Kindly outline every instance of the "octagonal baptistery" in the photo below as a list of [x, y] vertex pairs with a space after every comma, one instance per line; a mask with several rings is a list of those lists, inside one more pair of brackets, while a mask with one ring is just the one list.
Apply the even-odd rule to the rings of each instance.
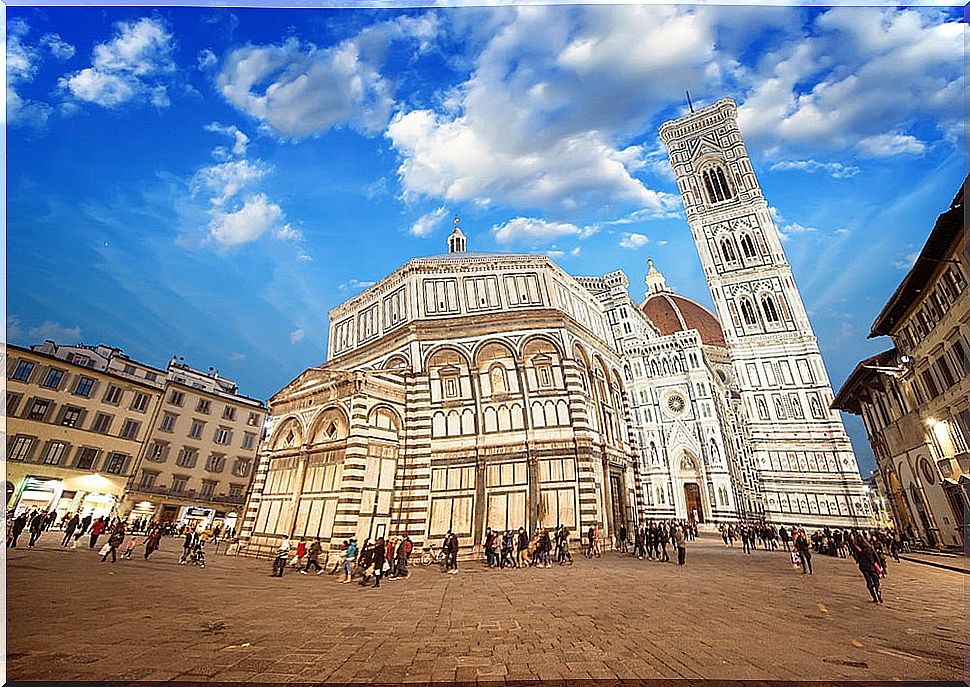
[[635, 463], [628, 433], [627, 405], [619, 358], [611, 345], [602, 305], [545, 255], [455, 253], [412, 260], [368, 289], [330, 311], [329, 361], [307, 370], [269, 400], [272, 429], [263, 447], [243, 535], [250, 551], [267, 550], [283, 537], [320, 537], [325, 550], [338, 548], [344, 540], [409, 535], [417, 547], [440, 542], [450, 528], [465, 551], [481, 543], [487, 526], [497, 530], [567, 526], [574, 536], [595, 526], [604, 536], [621, 520], [634, 521]]

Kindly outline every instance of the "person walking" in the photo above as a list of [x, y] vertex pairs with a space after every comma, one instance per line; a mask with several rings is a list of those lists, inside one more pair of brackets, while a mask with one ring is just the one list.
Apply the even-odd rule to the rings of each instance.
[[516, 568], [527, 567], [528, 562], [526, 556], [529, 544], [529, 538], [523, 527], [520, 527], [518, 531], [516, 546]]
[[389, 565], [386, 558], [386, 544], [383, 537], [378, 537], [373, 548], [373, 558], [372, 562], [375, 579], [375, 584], [370, 588], [379, 588], [381, 585], [381, 578]]
[[90, 536], [89, 548], [94, 549], [96, 546], [98, 539], [105, 529], [105, 523], [103, 518], [98, 518], [94, 523], [91, 529]]
[[179, 563], [183, 565], [189, 560], [194, 545], [198, 537], [198, 534], [188, 529], [185, 530], [183, 544], [183, 552], [180, 558]]
[[125, 527], [123, 522], [119, 521], [112, 532], [107, 543], [108, 549], [102, 556], [101, 562], [106, 562], [108, 556], [110, 553], [113, 563], [117, 562], [117, 551], [125, 538]]
[[323, 569], [320, 565], [318, 560], [319, 556], [322, 551], [322, 546], [318, 537], [308, 545], [306, 552], [306, 563], [300, 573], [305, 575], [308, 574], [310, 567], [313, 566], [316, 570], [318, 575], [322, 573]]
[[661, 562], [669, 562], [670, 560], [667, 550], [667, 545], [670, 537], [668, 528], [666, 523], [662, 523], [658, 526], [659, 536], [659, 540], [661, 552]]
[[516, 535], [515, 530], [507, 530], [502, 539], [501, 557], [499, 567], [501, 569], [508, 567], [515, 567], [514, 555], [513, 554]]
[[277, 549], [273, 565], [273, 572], [271, 576], [283, 578], [284, 573], [291, 548], [290, 540], [285, 537]]
[[30, 536], [28, 542], [28, 548], [33, 548], [44, 530], [48, 515], [39, 511], [31, 518], [29, 526]]
[[618, 540], [619, 548], [622, 553], [626, 553], [627, 549], [627, 529], [625, 523], [620, 525], [618, 532]]
[[811, 544], [808, 537], [803, 529], [799, 529], [794, 536], [794, 544], [795, 550], [799, 557], [802, 568], [802, 574], [813, 574], [812, 563]]
[[486, 564], [489, 569], [493, 568], [497, 562], [497, 541], [498, 537], [497, 533], [493, 531], [491, 527], [487, 527], [483, 546], [486, 557]]
[[778, 531], [778, 535], [782, 542], [785, 551], [790, 552], [791, 550], [789, 544], [790, 539], [788, 530], [782, 525]]
[[67, 546], [71, 543], [74, 533], [80, 525], [80, 517], [75, 513], [68, 522], [65, 528], [65, 533], [61, 545], [63, 546]]
[[682, 526], [674, 526], [674, 539], [677, 550], [677, 558], [678, 566], [684, 566], [686, 562], [686, 535]]
[[293, 558], [290, 562], [291, 566], [300, 569], [303, 565], [307, 547], [307, 543], [305, 537], [301, 537], [297, 545], [295, 554]]
[[343, 568], [345, 575], [345, 579], [340, 582], [344, 583], [350, 583], [352, 576], [352, 570], [354, 562], [357, 556], [358, 546], [355, 538], [351, 538], [348, 542], [344, 555]]
[[29, 518], [28, 514], [25, 512], [14, 518], [11, 532], [11, 536], [7, 544], [9, 548], [16, 548], [18, 538], [26, 528], [28, 524]]
[[406, 533], [399, 543], [396, 552], [396, 560], [394, 577], [401, 578], [405, 578], [409, 576], [408, 567], [409, 558], [413, 550], [413, 544], [408, 535]]
[[144, 541], [145, 550], [143, 559], [148, 560], [149, 556], [159, 548], [161, 539], [161, 527], [153, 527], [149, 532]]
[[880, 587], [880, 577], [884, 569], [879, 561], [878, 554], [862, 534], [857, 534], [852, 545], [853, 556], [865, 580], [867, 588], [874, 603], [883, 603]]
[[457, 536], [449, 529], [443, 542], [442, 549], [445, 554], [445, 564], [446, 572], [452, 574], [458, 574], [457, 556], [459, 548], [459, 544]]

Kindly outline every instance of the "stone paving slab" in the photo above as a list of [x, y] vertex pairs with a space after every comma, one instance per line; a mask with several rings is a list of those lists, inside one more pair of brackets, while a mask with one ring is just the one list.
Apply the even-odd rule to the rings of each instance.
[[385, 581], [379, 590], [337, 583], [337, 577], [289, 573], [282, 579], [270, 577], [268, 562], [209, 554], [206, 569], [178, 565], [179, 541], [168, 538], [153, 558], [101, 564], [94, 550], [59, 548], [60, 535], [51, 532], [33, 550], [7, 549], [7, 678], [14, 680], [145, 680], [367, 683], [410, 684], [447, 681], [504, 685], [520, 680], [615, 679], [854, 680], [962, 680], [966, 677], [967, 629], [963, 574], [910, 562], [891, 563], [882, 606], [869, 602], [863, 579], [851, 560], [814, 556], [815, 574], [807, 577], [792, 569], [787, 553], [759, 551], [749, 556], [709, 536], [691, 544], [686, 568], [614, 554], [561, 568], [490, 571], [466, 561], [457, 576], [418, 566], [409, 580]]

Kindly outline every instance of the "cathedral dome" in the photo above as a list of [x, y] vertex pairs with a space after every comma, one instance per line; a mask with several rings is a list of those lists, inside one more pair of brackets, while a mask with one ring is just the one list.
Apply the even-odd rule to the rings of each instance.
[[674, 293], [667, 287], [662, 275], [653, 265], [653, 260], [648, 260], [649, 270], [647, 277], [648, 292], [640, 308], [663, 336], [680, 331], [694, 329], [698, 331], [704, 345], [726, 348], [726, 343], [722, 329], [716, 316], [709, 310], [695, 301]]

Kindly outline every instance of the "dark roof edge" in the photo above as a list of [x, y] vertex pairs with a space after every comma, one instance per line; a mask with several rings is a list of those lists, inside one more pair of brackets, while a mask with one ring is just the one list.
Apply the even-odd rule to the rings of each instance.
[[891, 348], [860, 361], [851, 372], [835, 396], [830, 404], [830, 408], [841, 410], [856, 414], [852, 409], [848, 408], [852, 395], [865, 378], [878, 373], [869, 366], [884, 366], [893, 364], [896, 359], [896, 348]]

